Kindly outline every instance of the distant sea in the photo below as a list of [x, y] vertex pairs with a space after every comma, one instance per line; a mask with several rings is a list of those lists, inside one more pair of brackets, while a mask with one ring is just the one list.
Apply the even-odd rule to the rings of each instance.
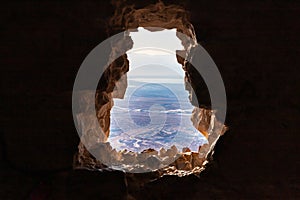
[[111, 116], [110, 135], [108, 139], [112, 146], [118, 150], [126, 149], [130, 151], [139, 152], [151, 148], [158, 150], [162, 147], [166, 149], [174, 145], [180, 150], [185, 147], [189, 148], [193, 151], [198, 151], [199, 146], [200, 146], [207, 142], [206, 138], [195, 128], [190, 120], [193, 108], [188, 98], [188, 91], [185, 90], [183, 83], [170, 82], [166, 83], [147, 83], [140, 81], [130, 80], [125, 95], [125, 99], [114, 99], [114, 105], [112, 109]]

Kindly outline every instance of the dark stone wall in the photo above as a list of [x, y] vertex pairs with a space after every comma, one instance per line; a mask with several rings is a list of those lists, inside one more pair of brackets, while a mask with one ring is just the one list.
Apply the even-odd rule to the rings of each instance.
[[[180, 197], [199, 198], [202, 194], [206, 198], [299, 198], [300, 177], [298, 172], [300, 167], [299, 150], [299, 97], [300, 85], [298, 80], [299, 64], [300, 27], [299, 22], [300, 4], [295, 1], [195, 1], [184, 4], [191, 10], [191, 21], [195, 28], [198, 40], [214, 59], [223, 77], [228, 97], [228, 111], [226, 123], [230, 129], [218, 142], [214, 167], [203, 175], [202, 179], [165, 177], [149, 184], [135, 193], [137, 198], [163, 199]], [[79, 66], [90, 50], [106, 38], [105, 23], [113, 13], [113, 9], [109, 2], [101, 1], [67, 2], [49, 1], [39, 2], [29, 1], [23, 2], [8, 2], [0, 8], [1, 18], [1, 112], [0, 149], [1, 199], [28, 199], [38, 197], [46, 199], [65, 199], [79, 197], [86, 193], [93, 197], [110, 197], [99, 193], [114, 192], [113, 198], [126, 197], [124, 175], [116, 173], [98, 175], [99, 179], [85, 172], [72, 171], [73, 156], [76, 151], [79, 140], [73, 124], [71, 105], [71, 94], [74, 80]], [[100, 185], [107, 181], [111, 186]]]
[[222, 74], [226, 89], [228, 102], [228, 108], [227, 123], [231, 130], [224, 137], [224, 147], [220, 145], [220, 164], [225, 177], [230, 179], [256, 181], [272, 181], [284, 184], [284, 180], [300, 180], [298, 175], [299, 159], [297, 155], [299, 151], [299, 105], [299, 66], [298, 58], [300, 41], [298, 37], [300, 29], [298, 21], [299, 5], [292, 1], [285, 2], [275, 1], [254, 1], [250, 3], [217, 1], [219, 2], [205, 2], [191, 7], [192, 19], [199, 41], [212, 56]]

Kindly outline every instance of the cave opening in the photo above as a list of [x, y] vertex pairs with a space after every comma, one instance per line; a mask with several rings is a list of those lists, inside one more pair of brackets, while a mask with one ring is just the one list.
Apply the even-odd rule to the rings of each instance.
[[[108, 34], [113, 35], [110, 39], [111, 44], [106, 46], [112, 50], [108, 54], [108, 64], [99, 81], [96, 91], [84, 91], [80, 92], [79, 102], [86, 102], [75, 114], [81, 139], [78, 153], [75, 159], [75, 166], [93, 169], [100, 169], [109, 168], [133, 173], [158, 172], [157, 177], [167, 174], [180, 176], [199, 173], [205, 169], [206, 165], [212, 158], [214, 147], [220, 136], [226, 131], [226, 126], [216, 118], [215, 111], [206, 106], [210, 103], [204, 100], [210, 95], [202, 95], [204, 83], [200, 74], [190, 62], [196, 52], [200, 50], [193, 26], [189, 21], [188, 14], [184, 8], [176, 5], [165, 5], [161, 2], [141, 8], [134, 8], [134, 6], [125, 5], [126, 9], [117, 9], [109, 22]], [[161, 136], [161, 131], [166, 137], [156, 138], [149, 134], [148, 140], [137, 138], [139, 134], [127, 134], [124, 140], [119, 133], [131, 131], [133, 123], [138, 133], [144, 133], [147, 126], [157, 125], [157, 136]], [[149, 99], [142, 106], [140, 99], [145, 97], [145, 93], [162, 98], [168, 97], [173, 101], [169, 107], [160, 103], [153, 102], [149, 104]], [[195, 137], [175, 137], [183, 134], [173, 134], [169, 127], [185, 128], [190, 126]], [[162, 80], [167, 81], [168, 85], [172, 82], [181, 81], [180, 87], [171, 87], [159, 81]], [[137, 47], [138, 37], [141, 32], [147, 35]], [[182, 102], [173, 100], [187, 99], [188, 94], [188, 101], [185, 101], [187, 107], [182, 106]], [[168, 119], [174, 123], [165, 127], [160, 124], [168, 124]], [[155, 34], [160, 35], [158, 40], [152, 40]], [[124, 113], [116, 115], [118, 107]], [[177, 95], [177, 90], [182, 91], [183, 96]], [[168, 80], [163, 72], [163, 70], [167, 71]], [[162, 57], [170, 57], [170, 60], [166, 59], [167, 63]], [[166, 32], [173, 33], [170, 35], [162, 35]], [[160, 74], [150, 74], [159, 70]], [[149, 77], [140, 77], [141, 73]], [[174, 78], [169, 78], [170, 74], [174, 74]], [[190, 123], [187, 127], [182, 122]], [[150, 141], [150, 143], [144, 143], [140, 141]], [[149, 56], [157, 60], [150, 60]], [[170, 140], [161, 140], [169, 137]], [[180, 114], [180, 118], [174, 116]], [[195, 138], [195, 144], [191, 146]], [[168, 149], [159, 148], [164, 146]], [[121, 105], [122, 100], [125, 105]], [[184, 141], [189, 141], [187, 145]]]
[[[188, 92], [185, 88], [184, 81], [184, 71], [176, 58], [176, 50], [184, 50], [180, 40], [176, 35], [176, 29], [168, 29], [152, 32], [141, 27], [135, 32], [130, 32], [129, 35], [133, 41], [133, 47], [127, 53], [127, 57], [129, 61], [129, 71], [121, 77], [117, 83], [118, 87], [114, 92], [120, 92], [119, 85], [123, 83], [126, 78], [127, 82], [127, 87], [123, 98], [113, 98], [114, 104], [111, 111], [110, 122], [110, 131], [108, 139], [113, 148], [119, 150], [126, 150], [138, 153], [151, 149], [158, 151], [157, 156], [161, 159], [167, 156], [165, 152], [172, 147], [181, 153], [189, 151], [198, 152], [200, 146], [208, 142], [201, 132], [195, 128], [191, 120], [192, 112], [194, 106], [189, 102]], [[119, 96], [113, 94], [112, 96]]]

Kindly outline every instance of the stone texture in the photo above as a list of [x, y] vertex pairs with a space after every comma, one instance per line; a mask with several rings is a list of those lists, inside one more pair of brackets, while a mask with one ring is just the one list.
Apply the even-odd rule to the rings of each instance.
[[[180, 54], [176, 56], [179, 63], [182, 64], [186, 74], [185, 82], [186, 88], [190, 94], [190, 100], [195, 106], [193, 88], [197, 90], [202, 90], [203, 83], [199, 85], [198, 76], [197, 72], [184, 58], [190, 58], [197, 43], [195, 32], [193, 26], [189, 21], [188, 14], [183, 7], [176, 5], [165, 5], [162, 1], [139, 9], [134, 9], [130, 4], [119, 1], [109, 23], [112, 32], [114, 33], [113, 29], [117, 29], [121, 30], [123, 27], [127, 30], [143, 27], [151, 31], [158, 31], [164, 29], [177, 28], [177, 36], [182, 42], [184, 50], [176, 51]], [[114, 60], [112, 58], [131, 48], [133, 43], [127, 31], [123, 36], [116, 38], [111, 44], [112, 49], [108, 60], [111, 63], [104, 73], [104, 79], [100, 78], [99, 86], [95, 96], [96, 98], [96, 109], [97, 117], [100, 127], [96, 125], [97, 121], [95, 119], [91, 120], [93, 116], [93, 109], [83, 109], [83, 113], [78, 114], [78, 122], [81, 126], [79, 128], [82, 132], [81, 142], [86, 146], [86, 149], [91, 150], [94, 145], [98, 151], [94, 154], [103, 157], [102, 162], [111, 163], [109, 156], [110, 151], [102, 151], [100, 147], [97, 143], [105, 142], [109, 135], [110, 117], [110, 111], [113, 105], [113, 97], [123, 98], [126, 91], [127, 83], [126, 73], [129, 68], [129, 63], [126, 54]], [[226, 130], [224, 125], [219, 122], [215, 117], [215, 113], [204, 108], [199, 108], [195, 107], [193, 112], [192, 119], [194, 125], [202, 134], [206, 136], [209, 142], [208, 148], [202, 148], [200, 154], [205, 156], [214, 149], [215, 143]], [[170, 158], [157, 158], [158, 152], [154, 151], [142, 152], [150, 155], [139, 155], [129, 152], [123, 152], [122, 157], [124, 164], [135, 164], [137, 161], [145, 163], [146, 167], [153, 169], [163, 163], [171, 164], [178, 151], [176, 147], [173, 146], [165, 152], [161, 152]], [[175, 163], [176, 168], [180, 170], [184, 170], [188, 171], [193, 169], [191, 158], [187, 160], [178, 154]], [[95, 97], [90, 95], [90, 99], [82, 98], [83, 103], [87, 102], [91, 102]], [[202, 98], [199, 100], [196, 105], [201, 105]], [[101, 130], [98, 135], [94, 133], [100, 128]], [[181, 33], [185, 34], [189, 37], [184, 37]], [[184, 148], [183, 152], [190, 151]], [[91, 159], [81, 159], [82, 161]], [[80, 166], [85, 165], [82, 162]]]
[[[294, 199], [299, 199], [299, 172], [300, 164], [297, 159], [299, 154], [299, 93], [298, 74], [299, 40], [299, 2], [295, 1], [221, 1], [191, 2], [189, 8], [191, 15], [191, 23], [194, 25], [198, 40], [210, 54], [218, 66], [225, 84], [228, 100], [227, 124], [231, 126], [229, 131], [218, 140], [214, 156], [215, 168], [207, 171], [208, 176], [199, 179], [195, 176], [183, 177], [166, 176], [159, 180], [145, 184], [137, 190], [130, 190], [136, 199]], [[61, 169], [71, 168], [73, 155], [77, 151], [78, 137], [74, 128], [70, 105], [71, 93], [75, 76], [82, 61], [92, 48], [107, 38], [105, 23], [114, 10], [109, 1], [86, 1], [60, 2], [56, 1], [22, 2], [7, 1], [1, 8], [2, 30], [1, 34], [3, 38], [1, 51], [3, 67], [1, 75], [1, 125], [0, 138], [2, 142], [4, 158], [1, 164], [14, 164], [1, 167], [1, 186], [0, 199], [28, 199], [31, 192], [45, 187], [47, 192], [53, 193], [52, 199], [66, 199], [67, 192], [63, 189], [73, 182], [65, 182], [62, 174]], [[104, 187], [92, 187], [100, 184], [99, 179], [89, 175], [90, 182], [78, 175], [77, 183], [79, 190], [71, 190], [73, 197], [82, 197], [87, 191], [104, 193], [110, 191], [115, 192], [118, 187], [111, 189]], [[150, 1], [138, 1], [136, 6], [144, 7]], [[187, 1], [169, 1], [165, 4], [180, 3]], [[88, 186], [85, 182], [94, 183]], [[60, 135], [59, 139], [52, 135]]]

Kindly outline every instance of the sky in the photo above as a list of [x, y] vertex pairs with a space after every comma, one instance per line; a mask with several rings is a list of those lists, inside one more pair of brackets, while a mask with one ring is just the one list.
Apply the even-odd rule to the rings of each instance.
[[183, 82], [184, 72], [181, 65], [177, 62], [176, 55], [176, 50], [182, 50], [183, 46], [181, 45], [181, 41], [177, 38], [176, 33], [176, 29], [167, 30], [152, 32], [140, 27], [137, 32], [131, 32], [130, 35], [134, 43], [132, 49], [127, 52], [128, 59], [130, 64], [130, 69], [127, 75], [129, 80], [134, 80], [152, 82], [156, 83], [159, 82]]

